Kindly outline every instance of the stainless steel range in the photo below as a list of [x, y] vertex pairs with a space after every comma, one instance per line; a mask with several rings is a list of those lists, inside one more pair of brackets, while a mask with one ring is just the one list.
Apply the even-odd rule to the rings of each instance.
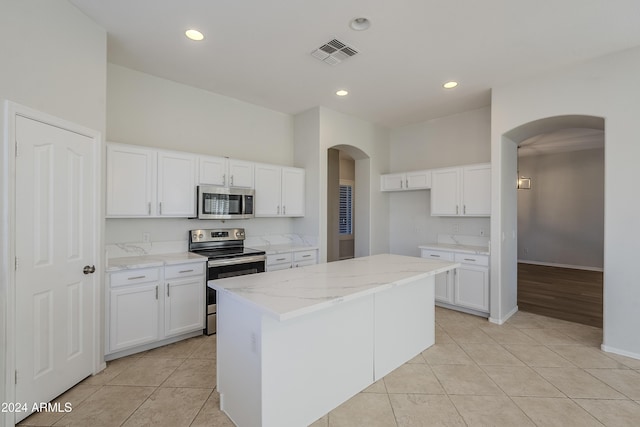
[[[208, 257], [207, 281], [229, 277], [264, 272], [266, 256], [264, 251], [244, 247], [245, 232], [243, 228], [234, 228], [232, 229], [212, 229], [190, 230], [189, 235], [189, 251], [204, 256]], [[214, 334], [216, 330], [216, 291], [206, 286], [206, 328], [204, 332], [208, 335]]]

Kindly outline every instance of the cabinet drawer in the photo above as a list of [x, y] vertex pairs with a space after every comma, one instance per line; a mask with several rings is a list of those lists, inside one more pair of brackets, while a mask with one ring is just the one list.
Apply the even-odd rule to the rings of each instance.
[[442, 251], [427, 249], [421, 249], [421, 258], [428, 258], [446, 261], [454, 261], [454, 254], [450, 252]]
[[193, 263], [173, 265], [165, 267], [165, 279], [171, 279], [190, 276], [203, 275], [205, 274], [205, 262], [199, 262], [197, 263]]
[[456, 253], [455, 256], [455, 262], [484, 266], [488, 266], [489, 262], [489, 257], [486, 255], [482, 255], [468, 254]]
[[270, 255], [267, 255], [267, 259], [266, 261], [267, 265], [281, 264], [286, 263], [290, 264], [292, 261], [292, 254], [293, 253], [290, 252], [286, 253]]
[[127, 270], [118, 272], [110, 273], [110, 286], [113, 287], [123, 286], [154, 281], [158, 281], [160, 276], [160, 268], [147, 268], [145, 269]]
[[293, 258], [295, 262], [302, 261], [313, 261], [315, 264], [316, 258], [316, 251], [314, 250], [307, 250], [309, 251], [304, 251], [294, 252], [294, 254]]

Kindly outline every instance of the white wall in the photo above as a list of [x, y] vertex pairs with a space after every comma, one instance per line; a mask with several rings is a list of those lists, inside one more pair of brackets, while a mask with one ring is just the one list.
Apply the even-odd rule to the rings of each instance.
[[[356, 185], [354, 221], [356, 240], [355, 256], [360, 256], [388, 252], [388, 237], [385, 231], [388, 224], [388, 203], [380, 194], [378, 182], [380, 172], [388, 168], [388, 129], [323, 107], [317, 107], [295, 116], [295, 130], [296, 140], [295, 155], [296, 165], [306, 169], [307, 179], [306, 218], [295, 220], [294, 230], [298, 233], [319, 236], [320, 258], [321, 262], [326, 262], [327, 243], [327, 150], [337, 145], [356, 160]], [[354, 152], [348, 151], [350, 147], [355, 148]]]
[[509, 189], [515, 186], [515, 160], [509, 153], [514, 142], [504, 137], [507, 132], [529, 122], [553, 116], [581, 114], [605, 118], [605, 216], [604, 259], [604, 349], [640, 358], [640, 335], [636, 332], [640, 321], [640, 288], [637, 277], [636, 259], [640, 249], [640, 200], [632, 195], [636, 194], [636, 174], [640, 150], [640, 128], [636, 125], [640, 112], [640, 48], [636, 48], [549, 73], [528, 81], [492, 89], [492, 153], [493, 189], [492, 204], [492, 252], [491, 264], [492, 319], [503, 320], [516, 306], [509, 296], [517, 286], [514, 282], [516, 265], [512, 258], [515, 250], [512, 235], [515, 229], [516, 202], [505, 197], [516, 191]]
[[[107, 85], [107, 140], [117, 142], [235, 158], [245, 160], [291, 166], [293, 162], [293, 118], [289, 115], [189, 86], [181, 84], [112, 64], [108, 64]], [[291, 232], [292, 220], [287, 218], [273, 219], [257, 218], [243, 221], [198, 221], [182, 219], [107, 219], [106, 224], [106, 243], [138, 242], [142, 241], [142, 232], [150, 232], [152, 242], [186, 240], [188, 229], [244, 226], [249, 236], [272, 234], [287, 234]]]
[[518, 163], [519, 176], [531, 177], [531, 189], [518, 191], [518, 259], [522, 260], [580, 267], [603, 268], [604, 228], [604, 149], [589, 149], [576, 151], [537, 155], [519, 156]]
[[[106, 33], [94, 23], [67, 2], [62, 1], [3, 0], [0, 3], [0, 97], [104, 133], [105, 127], [106, 56]], [[0, 402], [7, 402], [5, 385], [7, 356], [15, 349], [7, 347], [7, 292], [9, 284], [13, 279], [10, 261], [12, 252], [13, 214], [9, 196], [13, 187], [13, 159], [9, 145], [13, 142], [6, 140], [4, 117], [0, 122], [2, 133], [2, 145], [0, 151], [0, 354]], [[3, 413], [0, 417], [0, 426], [12, 424], [13, 414]]]
[[[390, 132], [390, 169], [384, 172], [400, 172], [486, 162], [490, 162], [490, 132], [491, 110], [490, 106], [395, 129]], [[437, 241], [437, 234], [480, 235], [481, 230], [488, 235], [490, 224], [489, 218], [459, 218], [431, 217], [430, 212], [430, 190], [382, 193], [388, 199], [390, 212], [389, 227], [390, 253], [419, 256], [418, 245]]]

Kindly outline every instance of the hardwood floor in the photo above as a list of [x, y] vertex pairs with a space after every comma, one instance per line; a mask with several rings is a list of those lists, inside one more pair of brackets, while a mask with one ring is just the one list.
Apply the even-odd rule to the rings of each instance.
[[518, 293], [517, 297], [519, 310], [602, 328], [603, 280], [603, 272], [553, 267], [518, 263]]

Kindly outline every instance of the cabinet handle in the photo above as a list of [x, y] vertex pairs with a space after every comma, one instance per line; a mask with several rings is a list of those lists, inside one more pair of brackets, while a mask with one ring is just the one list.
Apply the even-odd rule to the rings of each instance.
[[286, 215], [286, 207], [287, 206], [283, 205], [282, 212], [283, 215]]
[[432, 254], [429, 256], [433, 257], [437, 257], [438, 258], [441, 256], [439, 255]]
[[408, 178], [406, 180], [406, 184], [405, 186], [408, 190]]
[[476, 259], [464, 258], [465, 261], [469, 261], [474, 262], [478, 261]]
[[167, 297], [171, 296], [170, 295], [170, 283], [167, 283]]
[[463, 214], [466, 214], [466, 205], [463, 205]]
[[307, 258], [312, 256], [311, 255], [303, 255], [303, 258]]
[[400, 181], [401, 185], [401, 190], [403, 187], [403, 185], [404, 181], [402, 180]]
[[276, 261], [283, 261], [287, 259], [285, 258], [280, 258], [276, 259]]
[[183, 270], [179, 271], [179, 274], [191, 272], [195, 271], [192, 269], [188, 270]]
[[162, 215], [162, 202], [159, 202], [159, 214]]
[[128, 280], [133, 280], [146, 278], [146, 275], [141, 275], [143, 276], [137, 276], [129, 277]]
[[230, 186], [233, 186], [233, 180], [234, 176], [232, 175], [230, 175]]
[[148, 215], [151, 215], [151, 202], [148, 202]]
[[460, 206], [456, 205], [456, 215], [458, 215], [459, 211], [459, 207]]
[[280, 212], [280, 207], [278, 204], [277, 209], [277, 213], [279, 216]]
[[155, 297], [157, 301], [158, 299], [158, 285], [156, 285], [155, 290]]

